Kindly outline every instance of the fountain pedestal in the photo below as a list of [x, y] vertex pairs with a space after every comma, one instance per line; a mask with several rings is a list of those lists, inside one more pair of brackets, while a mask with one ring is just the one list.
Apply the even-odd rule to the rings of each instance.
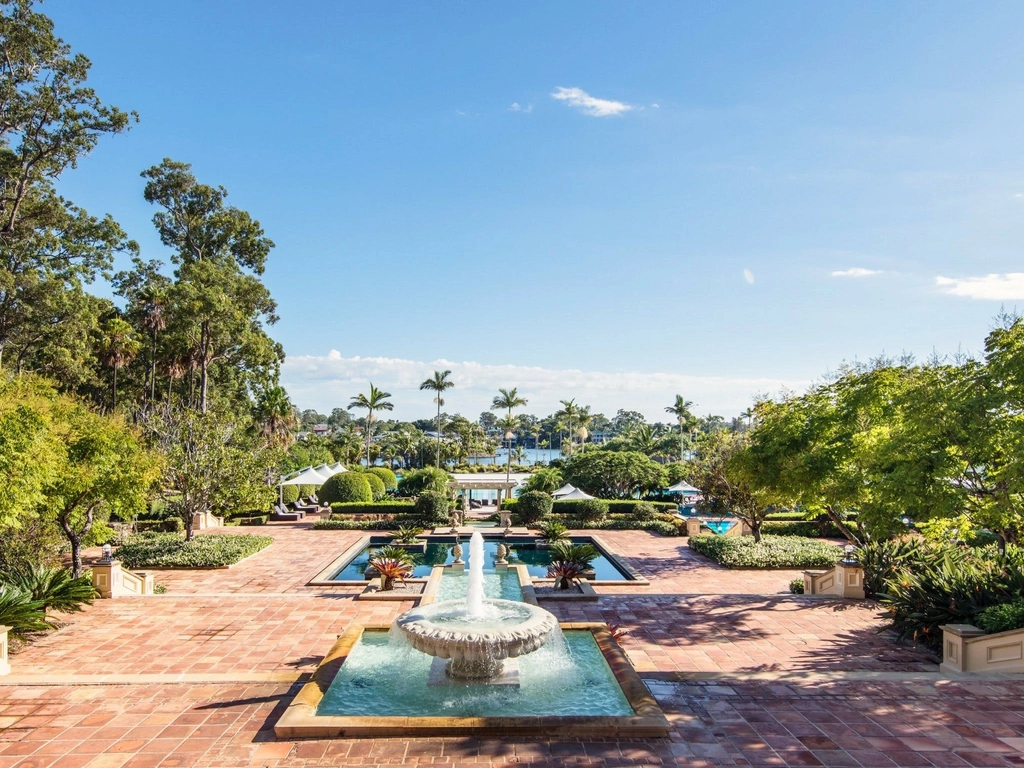
[[437, 686], [456, 686], [477, 685], [483, 683], [489, 685], [519, 687], [520, 683], [519, 663], [518, 659], [505, 659], [496, 674], [487, 678], [465, 677], [450, 674], [449, 669], [451, 661], [434, 657], [429, 672], [428, 685]]

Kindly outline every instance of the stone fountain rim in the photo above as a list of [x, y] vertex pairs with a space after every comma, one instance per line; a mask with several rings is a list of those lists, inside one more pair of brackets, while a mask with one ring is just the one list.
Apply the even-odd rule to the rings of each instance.
[[412, 638], [420, 638], [434, 641], [441, 640], [461, 645], [484, 646], [496, 643], [522, 642], [529, 638], [546, 637], [558, 627], [558, 619], [549, 611], [529, 603], [500, 599], [485, 599], [485, 604], [508, 604], [529, 614], [522, 622], [500, 629], [477, 631], [462, 629], [450, 629], [430, 621], [429, 614], [449, 605], [465, 602], [457, 599], [438, 602], [410, 609], [396, 618], [393, 623], [404, 633]]

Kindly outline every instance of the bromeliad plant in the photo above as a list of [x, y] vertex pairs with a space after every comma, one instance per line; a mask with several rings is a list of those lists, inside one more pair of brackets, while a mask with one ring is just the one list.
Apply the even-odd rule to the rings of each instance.
[[399, 546], [386, 545], [370, 554], [369, 567], [375, 570], [379, 576], [381, 591], [393, 591], [396, 580], [405, 583], [405, 579], [412, 574], [416, 558], [407, 550]]
[[565, 540], [554, 542], [551, 547], [551, 560], [548, 570], [548, 577], [555, 579], [555, 588], [561, 590], [567, 590], [584, 578], [593, 560], [599, 557], [599, 553], [593, 545], [585, 543], [581, 544], [574, 544]]

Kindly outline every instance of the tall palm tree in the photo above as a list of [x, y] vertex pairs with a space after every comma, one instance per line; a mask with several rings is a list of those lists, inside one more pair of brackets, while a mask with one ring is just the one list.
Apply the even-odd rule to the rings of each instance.
[[747, 429], [749, 430], [752, 423], [752, 419], [754, 415], [754, 407], [749, 407], [740, 413], [739, 418], [747, 420]]
[[686, 400], [682, 395], [677, 394], [675, 397], [675, 403], [665, 408], [665, 412], [672, 414], [676, 417], [679, 425], [680, 445], [680, 460], [683, 461], [685, 454], [685, 442], [684, 431], [693, 418], [692, 414], [689, 409], [694, 403]]
[[[517, 388], [507, 389], [499, 388], [499, 395], [494, 397], [492, 403], [491, 410], [507, 410], [506, 426], [500, 427], [505, 430], [507, 426], [507, 431], [512, 431], [516, 428], [512, 418], [512, 413], [513, 409], [526, 406], [528, 401], [518, 395]], [[511, 441], [509, 441], [509, 447], [507, 460], [506, 479], [508, 481], [510, 474], [511, 452]]]
[[628, 445], [630, 450], [639, 452], [651, 457], [657, 455], [659, 451], [659, 436], [649, 424], [638, 424], [631, 429], [627, 434]]
[[448, 378], [451, 374], [451, 370], [446, 370], [442, 372], [435, 370], [432, 377], [428, 378], [422, 382], [419, 388], [421, 390], [430, 390], [436, 393], [434, 400], [437, 405], [437, 459], [436, 464], [439, 469], [440, 465], [441, 449], [441, 406], [445, 404], [441, 394], [446, 390], [454, 387], [454, 383]]
[[277, 385], [266, 388], [261, 393], [254, 409], [254, 415], [261, 431], [272, 443], [286, 447], [292, 441], [292, 433], [297, 424], [292, 403], [283, 387]]
[[367, 466], [371, 466], [370, 457], [370, 448], [372, 436], [374, 413], [380, 411], [392, 411], [394, 406], [390, 400], [391, 394], [378, 389], [370, 381], [370, 389], [368, 395], [359, 394], [354, 397], [348, 407], [349, 410], [356, 408], [367, 410], [365, 433], [365, 446]]
[[103, 332], [103, 339], [99, 350], [102, 360], [113, 368], [112, 391], [112, 409], [116, 409], [117, 387], [117, 378], [119, 369], [133, 360], [139, 352], [141, 346], [135, 336], [134, 330], [129, 323], [119, 318], [113, 318], [104, 325]]
[[578, 421], [580, 411], [580, 407], [575, 402], [575, 398], [567, 400], [560, 400], [563, 408], [556, 412], [555, 416], [566, 421], [567, 423], [569, 442], [569, 448], [568, 455], [572, 456], [574, 435], [573, 428], [573, 424]]
[[151, 338], [150, 361], [150, 387], [149, 398], [150, 402], [155, 402], [157, 341], [158, 333], [166, 329], [167, 323], [166, 312], [168, 301], [166, 296], [156, 288], [146, 293], [144, 309], [145, 313], [142, 319], [143, 326], [150, 332]]

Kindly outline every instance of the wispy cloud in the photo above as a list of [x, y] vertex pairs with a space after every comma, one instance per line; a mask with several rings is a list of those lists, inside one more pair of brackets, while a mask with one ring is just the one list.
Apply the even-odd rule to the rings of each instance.
[[509, 107], [507, 111], [528, 113], [532, 112], [534, 104], [530, 104], [524, 107], [517, 102], [513, 102]]
[[861, 278], [881, 274], [881, 270], [874, 270], [858, 267], [854, 267], [849, 269], [834, 271], [830, 274], [834, 277], [840, 277]]
[[936, 277], [935, 282], [944, 292], [952, 295], [984, 300], [1004, 301], [1009, 300], [1024, 300], [1024, 271], [1015, 273], [993, 274], [977, 277], [960, 278]]
[[748, 284], [754, 284], [755, 278], [753, 273], [750, 269], [746, 268], [743, 271], [743, 276], [745, 280]]
[[413, 419], [428, 415], [432, 406], [430, 398], [419, 390], [419, 384], [436, 370], [451, 370], [456, 388], [445, 395], [446, 409], [473, 418], [488, 408], [499, 387], [516, 387], [530, 402], [525, 411], [543, 416], [558, 409], [560, 399], [573, 397], [610, 417], [620, 408], [638, 410], [653, 420], [665, 420], [664, 408], [679, 392], [695, 402], [700, 413], [712, 412], [731, 417], [750, 405], [756, 393], [777, 392], [784, 388], [800, 390], [808, 383], [769, 378], [709, 376], [650, 372], [595, 372], [572, 369], [562, 370], [514, 365], [488, 365], [475, 362], [419, 361], [395, 358], [344, 357], [336, 349], [325, 355], [288, 357], [283, 365], [282, 380], [297, 405], [329, 413], [332, 408], [347, 405], [353, 395], [366, 389], [369, 381], [392, 394], [396, 418]]
[[576, 87], [566, 88], [557, 86], [550, 96], [556, 100], [564, 102], [569, 106], [577, 109], [589, 116], [600, 117], [617, 116], [633, 109], [633, 106], [623, 102], [597, 98], [592, 96], [580, 88]]

